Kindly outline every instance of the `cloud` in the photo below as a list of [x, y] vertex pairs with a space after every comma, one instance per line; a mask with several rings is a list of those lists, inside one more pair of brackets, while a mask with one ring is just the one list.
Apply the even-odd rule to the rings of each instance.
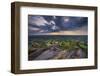
[[34, 28], [30, 26], [29, 27], [28, 26], [29, 30], [39, 30], [39, 28], [35, 28], [34, 26]]
[[69, 22], [70, 18], [68, 17], [63, 17], [64, 22]]
[[33, 25], [42, 26], [46, 26], [44, 25], [49, 23], [42, 17], [42, 16], [28, 16], [28, 23]]
[[88, 29], [88, 18], [86, 17], [78, 17], [64, 16], [45, 16], [33, 15], [29, 15], [28, 18], [29, 33], [30, 36], [30, 34], [33, 35], [53, 35], [57, 34], [62, 35], [87, 35]]
[[69, 18], [64, 18], [62, 24], [63, 28], [66, 30], [74, 30], [78, 28], [85, 26], [84, 25], [88, 26], [88, 21], [87, 17], [67, 17]]

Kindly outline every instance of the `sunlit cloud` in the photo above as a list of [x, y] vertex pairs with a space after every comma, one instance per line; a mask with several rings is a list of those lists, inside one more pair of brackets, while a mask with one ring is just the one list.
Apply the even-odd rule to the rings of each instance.
[[30, 24], [33, 24], [39, 26], [46, 26], [44, 25], [49, 23], [41, 16], [36, 16], [32, 17], [34, 16], [29, 16], [28, 19], [30, 20], [28, 20]]
[[66, 22], [68, 22], [70, 20], [67, 18], [63, 20]]
[[69, 17], [63, 17], [64, 22], [67, 22], [71, 19]]

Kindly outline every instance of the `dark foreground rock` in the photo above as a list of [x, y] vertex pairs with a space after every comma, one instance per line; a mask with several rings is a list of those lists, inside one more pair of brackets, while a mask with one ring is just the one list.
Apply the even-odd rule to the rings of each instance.
[[32, 53], [32, 51], [29, 55], [29, 60], [43, 60], [56, 59], [71, 59], [82, 58], [86, 58], [86, 54], [85, 54], [84, 50], [81, 49], [81, 48], [70, 50], [61, 50], [58, 45], [54, 45], [50, 47], [49, 48], [36, 50], [36, 51]]
[[35, 58], [35, 60], [44, 60], [51, 59], [57, 55], [61, 50], [57, 47], [60, 47], [56, 45], [55, 46], [51, 46], [51, 47], [47, 49], [49, 50], [44, 51], [42, 54]]
[[85, 58], [86, 56], [85, 51], [84, 53], [82, 49], [74, 49], [76, 50], [71, 50], [67, 52], [66, 58], [70, 59], [77, 58]]
[[30, 54], [29, 52], [28, 60], [33, 60], [37, 57], [41, 55], [43, 52], [47, 50], [47, 49], [42, 48], [40, 49], [31, 50]]

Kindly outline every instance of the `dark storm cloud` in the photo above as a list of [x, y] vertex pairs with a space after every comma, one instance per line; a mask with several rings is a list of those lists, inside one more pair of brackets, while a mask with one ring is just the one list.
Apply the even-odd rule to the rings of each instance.
[[66, 31], [66, 29], [69, 30], [74, 30], [81, 27], [86, 26], [87, 26], [88, 22], [88, 21], [87, 17], [67, 17], [66, 16], [65, 21], [64, 20], [62, 25]]
[[54, 32], [67, 31], [74, 31], [81, 30], [81, 28], [83, 32], [87, 32], [88, 24], [88, 18], [86, 17], [78, 17], [64, 16], [45, 16], [33, 15], [29, 15], [28, 18], [29, 33], [29, 34], [40, 33], [50, 33]]

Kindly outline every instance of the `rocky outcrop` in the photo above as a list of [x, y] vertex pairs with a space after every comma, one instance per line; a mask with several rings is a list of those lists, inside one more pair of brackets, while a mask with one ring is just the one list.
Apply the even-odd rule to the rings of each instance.
[[64, 50], [60, 49], [58, 45], [53, 45], [48, 48], [44, 49], [43, 48], [35, 51], [35, 52], [32, 53], [32, 51], [29, 55], [29, 60], [43, 60], [56, 59], [71, 59], [82, 58], [86, 58], [86, 54], [85, 54], [84, 50], [83, 50], [80, 48], [75, 49], [71, 50]]
[[44, 60], [51, 59], [57, 55], [61, 50], [57, 47], [60, 47], [58, 45], [55, 45], [51, 46], [45, 51], [40, 55], [39, 56], [34, 59], [36, 60]]
[[75, 58], [73, 59], [78, 58], [85, 58], [85, 56], [86, 56], [84, 51], [80, 48], [78, 49], [71, 50], [67, 52], [66, 58], [71, 59], [72, 59]]
[[34, 49], [30, 51], [32, 52], [29, 52], [28, 60], [33, 60], [37, 57], [41, 55], [43, 52], [47, 50], [47, 49], [42, 48], [40, 49]]

